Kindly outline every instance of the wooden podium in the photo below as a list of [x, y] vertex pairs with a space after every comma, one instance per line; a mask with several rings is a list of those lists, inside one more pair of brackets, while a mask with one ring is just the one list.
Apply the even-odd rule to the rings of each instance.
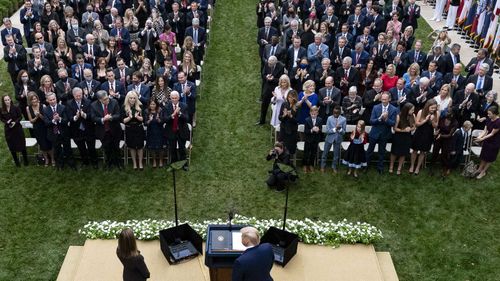
[[244, 249], [241, 244], [241, 236], [240, 229], [245, 226], [240, 225], [209, 225], [207, 232], [207, 239], [205, 261], [205, 265], [209, 267], [210, 279], [212, 281], [231, 281], [232, 277], [232, 269], [234, 261], [243, 253]]

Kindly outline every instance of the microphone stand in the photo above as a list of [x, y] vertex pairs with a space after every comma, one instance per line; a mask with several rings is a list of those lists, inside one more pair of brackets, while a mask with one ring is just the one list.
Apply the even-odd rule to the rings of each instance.
[[178, 170], [182, 168], [186, 163], [188, 161], [184, 160], [182, 160], [170, 164], [169, 168], [168, 169], [172, 171], [173, 178], [173, 182], [174, 202], [174, 206], [175, 222], [175, 226], [178, 226], [178, 209], [177, 202], [176, 183], [176, 170]]

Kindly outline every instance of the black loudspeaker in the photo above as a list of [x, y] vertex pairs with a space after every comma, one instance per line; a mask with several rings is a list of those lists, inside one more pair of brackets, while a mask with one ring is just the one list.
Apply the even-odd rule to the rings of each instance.
[[275, 260], [276, 263], [284, 267], [293, 257], [297, 252], [299, 238], [296, 234], [280, 229], [274, 227], [270, 227], [266, 232], [261, 239], [261, 243], [268, 243], [272, 244]]
[[184, 260], [190, 259], [202, 254], [202, 245], [203, 241], [201, 236], [191, 227], [187, 224], [184, 224], [173, 227], [159, 231], [160, 241], [160, 246], [163, 253], [169, 264], [176, 264]]

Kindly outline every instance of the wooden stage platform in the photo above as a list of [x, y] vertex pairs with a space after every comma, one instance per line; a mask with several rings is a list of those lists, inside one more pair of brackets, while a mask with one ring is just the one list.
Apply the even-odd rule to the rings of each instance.
[[[335, 249], [325, 246], [307, 245], [299, 243], [297, 255], [289, 262], [285, 268], [275, 264], [272, 271], [272, 277], [277, 281], [399, 281], [389, 252], [375, 252], [373, 245], [343, 245]], [[84, 246], [70, 246], [58, 276], [57, 281], [100, 281], [121, 280], [122, 266], [116, 255], [117, 240], [87, 240]], [[160, 249], [159, 241], [138, 241], [138, 246], [151, 273], [151, 280], [198, 281], [209, 281], [208, 269], [204, 264], [204, 256], [176, 265], [169, 265]]]

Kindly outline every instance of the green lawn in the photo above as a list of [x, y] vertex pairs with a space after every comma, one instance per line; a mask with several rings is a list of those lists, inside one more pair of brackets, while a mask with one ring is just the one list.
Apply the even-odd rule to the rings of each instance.
[[[299, 219], [307, 217], [328, 220], [366, 221], [380, 228], [386, 237], [376, 245], [376, 250], [391, 252], [400, 280], [498, 280], [500, 259], [499, 185], [499, 165], [495, 164], [483, 181], [465, 180], [457, 174], [445, 180], [429, 176], [424, 170], [419, 177], [406, 175], [399, 177], [369, 172], [356, 181], [341, 174], [337, 175], [319, 173], [303, 175], [291, 191], [289, 217]], [[198, 123], [195, 133], [191, 168], [188, 173], [179, 173], [178, 182], [180, 218], [192, 220], [223, 217], [231, 206], [243, 215], [264, 218], [281, 217], [284, 200], [284, 194], [269, 191], [264, 183], [270, 164], [263, 160], [270, 146], [269, 127], [255, 127], [260, 105], [255, 102], [260, 93], [259, 68], [260, 64], [257, 53], [254, 1], [223, 1], [218, 1], [208, 55], [205, 61], [203, 97], [198, 101]], [[89, 220], [119, 220], [153, 218], [173, 219], [171, 176], [164, 170], [97, 172], [90, 170], [56, 172], [50, 168], [38, 167], [15, 169], [2, 137], [1, 143], [0, 180], [0, 280], [55, 280], [69, 245], [83, 245], [85, 239], [76, 232]], [[12, 92], [5, 65], [2, 64], [3, 91]]]

